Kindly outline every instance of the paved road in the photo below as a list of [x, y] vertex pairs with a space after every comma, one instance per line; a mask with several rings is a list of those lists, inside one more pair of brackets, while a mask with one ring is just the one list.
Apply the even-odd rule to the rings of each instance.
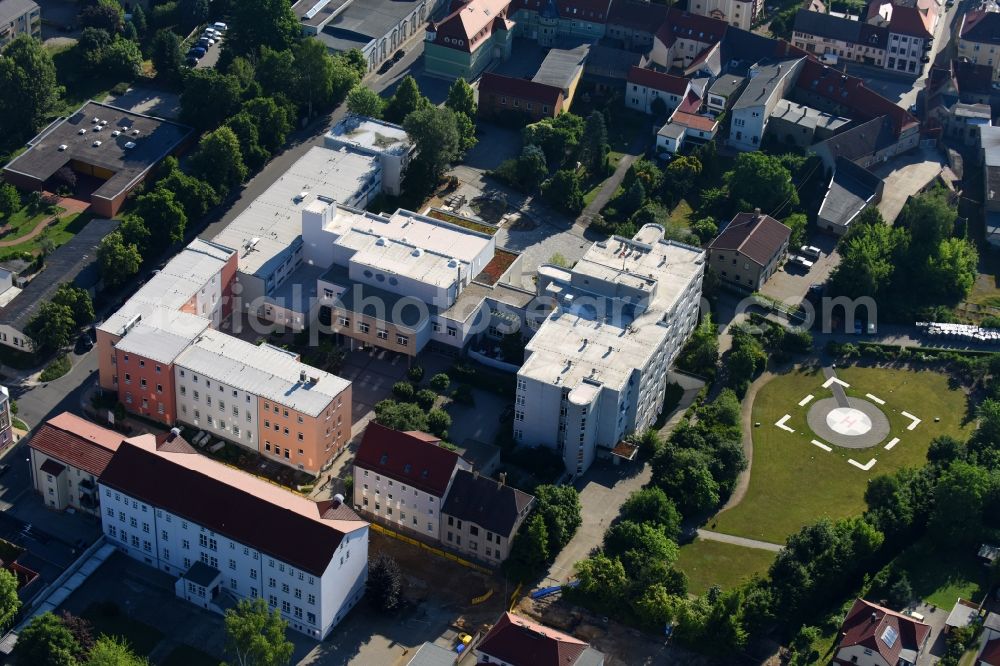
[[748, 548], [778, 552], [785, 546], [768, 542], [725, 534], [701, 529], [697, 529], [697, 534], [699, 538], [721, 542]]

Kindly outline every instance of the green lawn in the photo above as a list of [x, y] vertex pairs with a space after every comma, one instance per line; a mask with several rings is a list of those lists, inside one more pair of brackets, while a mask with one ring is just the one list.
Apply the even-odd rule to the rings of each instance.
[[692, 221], [693, 209], [686, 200], [682, 199], [674, 208], [670, 213], [668, 221], [670, 225], [678, 227], [690, 227]]
[[[25, 206], [13, 214], [8, 218], [4, 218], [0, 223], [0, 229], [2, 229], [2, 236], [0, 236], [0, 241], [7, 242], [14, 241], [31, 232], [41, 220], [47, 217], [51, 214], [43, 210], [38, 212], [33, 213]], [[63, 212], [63, 209], [57, 207], [56, 213]]]
[[[935, 372], [850, 367], [838, 369], [838, 376], [852, 385], [848, 392], [873, 393], [887, 402], [883, 409], [890, 421], [891, 432], [888, 438], [899, 437], [901, 441], [890, 451], [883, 450], [882, 445], [862, 450], [851, 450], [834, 447], [833, 452], [825, 452], [809, 443], [814, 437], [806, 424], [807, 407], [798, 407], [797, 403], [808, 394], [813, 394], [817, 400], [832, 395], [820, 387], [824, 380], [820, 371], [798, 371], [776, 378], [760, 389], [753, 406], [753, 421], [761, 424], [753, 433], [754, 451], [749, 489], [741, 504], [715, 516], [713, 530], [782, 544], [789, 534], [823, 516], [837, 519], [861, 513], [865, 507], [863, 495], [869, 479], [903, 467], [923, 465], [930, 441], [940, 434], [951, 434], [963, 440], [971, 431], [971, 426], [963, 423], [966, 412], [966, 396], [962, 391], [950, 389], [947, 376]], [[849, 457], [864, 463], [874, 457], [879, 462], [866, 473], [847, 463]], [[924, 420], [913, 432], [905, 429], [910, 422], [898, 412], [906, 410]], [[792, 417], [787, 423], [796, 433], [787, 433], [773, 425], [786, 413]]]
[[980, 602], [989, 589], [988, 572], [977, 556], [975, 547], [953, 550], [940, 550], [925, 540], [914, 544], [896, 558], [891, 565], [897, 570], [905, 571], [915, 594], [928, 603], [950, 610], [958, 598]]
[[183, 644], [176, 648], [161, 662], [159, 666], [219, 666], [220, 660], [215, 658], [204, 652]]
[[116, 614], [108, 614], [100, 604], [95, 603], [88, 607], [81, 616], [92, 623], [95, 635], [103, 634], [121, 637], [125, 639], [136, 653], [140, 655], [148, 655], [162, 639], [164, 634], [155, 628], [128, 616], [123, 608]]
[[681, 547], [676, 566], [688, 576], [690, 593], [701, 595], [714, 585], [718, 585], [724, 589], [733, 588], [756, 573], [765, 574], [777, 554], [769, 551], [747, 548], [740, 546], [699, 538], [694, 541]]

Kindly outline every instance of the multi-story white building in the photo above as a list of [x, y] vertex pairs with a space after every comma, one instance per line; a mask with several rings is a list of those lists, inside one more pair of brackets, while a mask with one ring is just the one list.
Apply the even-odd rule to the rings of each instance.
[[348, 115], [328, 131], [324, 138], [324, 145], [332, 149], [346, 147], [356, 152], [377, 157], [382, 167], [382, 187], [386, 193], [396, 196], [400, 194], [406, 169], [415, 152], [415, 145], [401, 126], [372, 118]]
[[403, 528], [430, 540], [439, 541], [441, 536], [441, 509], [458, 470], [472, 470], [472, 465], [457, 453], [439, 446], [440, 439], [424, 433], [414, 432], [399, 432], [372, 422], [367, 427], [354, 461], [354, 507], [378, 521], [396, 528]]
[[993, 81], [1000, 81], [1000, 5], [994, 0], [984, 0], [962, 15], [959, 31], [958, 48], [957, 56], [979, 65], [990, 67]]
[[99, 479], [102, 527], [105, 537], [130, 557], [177, 577], [175, 594], [202, 607], [219, 613], [240, 599], [262, 598], [286, 620], [291, 628], [320, 640], [327, 636], [363, 595], [367, 575], [368, 525], [338, 499], [317, 503], [200, 455], [174, 433], [159, 445], [151, 434], [124, 440]]
[[591, 465], [600, 448], [611, 449], [627, 434], [650, 427], [661, 410], [669, 368], [697, 324], [706, 254], [701, 249], [664, 239], [664, 229], [658, 225], [645, 225], [632, 240], [616, 236], [593, 245], [571, 271], [546, 265], [539, 268], [537, 288], [539, 296], [547, 298], [552, 309], [526, 347], [526, 359], [517, 376], [514, 435], [518, 442], [557, 449], [570, 473], [581, 474]]
[[930, 62], [929, 52], [932, 40], [942, 13], [942, 5], [936, 0], [877, 0], [868, 4], [866, 22], [870, 24], [887, 28], [889, 34], [886, 50], [885, 69], [918, 76], [923, 72], [924, 64]]
[[0, 0], [0, 49], [20, 35], [25, 34], [37, 38], [41, 37], [40, 6], [31, 0]]
[[744, 151], [753, 151], [758, 150], [768, 123], [778, 103], [795, 83], [805, 58], [800, 58], [773, 62], [761, 62], [751, 68], [746, 86], [732, 106], [729, 144], [736, 149]]
[[689, 79], [635, 66], [632, 66], [629, 71], [625, 84], [625, 103], [626, 107], [649, 114], [657, 114], [657, 106], [662, 105], [661, 113], [669, 114], [681, 104], [690, 89], [690, 83]]

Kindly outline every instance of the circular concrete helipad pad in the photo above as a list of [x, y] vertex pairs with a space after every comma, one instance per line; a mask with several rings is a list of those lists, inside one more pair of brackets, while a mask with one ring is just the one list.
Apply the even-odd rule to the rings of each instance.
[[840, 405], [836, 398], [827, 398], [815, 402], [808, 411], [807, 420], [809, 426], [820, 440], [840, 447], [861, 449], [875, 446], [887, 437], [890, 432], [890, 425], [887, 417], [876, 405], [868, 401], [856, 398], [847, 398], [848, 406]]

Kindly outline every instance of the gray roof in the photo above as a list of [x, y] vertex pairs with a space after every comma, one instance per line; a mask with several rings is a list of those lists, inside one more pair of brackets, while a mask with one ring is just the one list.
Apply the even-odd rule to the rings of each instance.
[[457, 657], [455, 653], [445, 648], [429, 642], [424, 642], [407, 664], [407, 666], [454, 666]]
[[585, 44], [572, 49], [550, 49], [532, 79], [533, 82], [544, 84], [559, 88], [567, 93], [582, 69], [588, 57], [589, 45]]
[[861, 22], [812, 11], [801, 9], [795, 15], [794, 30], [808, 34], [848, 42], [857, 43], [861, 42]]
[[39, 6], [32, 0], [0, 0], [0, 23], [9, 23], [28, 12], [39, 9]]
[[861, 158], [875, 153], [895, 143], [896, 141], [890, 119], [886, 115], [860, 124], [839, 133], [823, 142], [814, 145], [813, 150], [821, 146], [825, 147], [833, 158], [842, 157], [852, 161], [856, 161]]
[[441, 512], [461, 520], [473, 523], [488, 531], [507, 537], [511, 536], [518, 522], [534, 499], [532, 496], [510, 486], [470, 471], [459, 469], [456, 473]]
[[828, 190], [822, 202], [817, 215], [822, 220], [845, 228], [870, 204], [876, 202], [883, 181], [869, 171], [843, 158], [838, 158], [835, 171]]
[[770, 97], [782, 88], [781, 83], [786, 76], [794, 76], [795, 63], [802, 59], [790, 59], [779, 62], [761, 63], [734, 104], [733, 109], [747, 108], [765, 104]]
[[182, 578], [202, 587], [207, 587], [219, 577], [219, 570], [199, 560], [194, 563], [182, 576]]
[[16, 297], [0, 311], [0, 323], [9, 325], [14, 329], [22, 331], [42, 303], [49, 300], [61, 284], [68, 282], [88, 289], [97, 284], [99, 277], [97, 273], [97, 248], [103, 238], [118, 228], [120, 220], [95, 219], [91, 221], [69, 241], [57, 249], [45, 259], [45, 268], [30, 281]]
[[741, 87], [746, 79], [745, 77], [731, 74], [722, 74], [712, 83], [708, 90], [709, 94], [715, 94], [727, 98]]
[[370, 42], [385, 35], [419, 5], [419, 0], [354, 0], [339, 14], [326, 25], [318, 36], [328, 47], [337, 50], [347, 50], [353, 48], [362, 48]]

